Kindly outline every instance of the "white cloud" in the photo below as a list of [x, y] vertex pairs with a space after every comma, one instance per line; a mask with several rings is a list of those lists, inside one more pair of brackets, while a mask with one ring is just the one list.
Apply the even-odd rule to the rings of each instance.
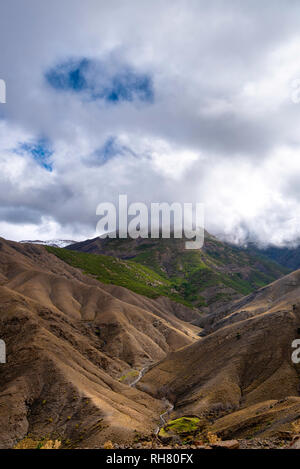
[[[207, 229], [241, 241], [249, 236], [264, 242], [292, 241], [300, 236], [300, 193], [298, 189], [300, 137], [298, 130], [300, 107], [291, 101], [291, 82], [300, 76], [298, 61], [300, 46], [298, 27], [300, 6], [293, 1], [274, 0], [271, 8], [258, 2], [187, 1], [167, 0], [154, 2], [138, 1], [127, 2], [94, 0], [26, 1], [12, 0], [3, 5], [0, 21], [1, 77], [7, 82], [7, 105], [0, 105], [0, 167], [1, 232], [11, 239], [62, 237], [78, 239], [94, 235], [96, 223], [95, 208], [102, 201], [116, 201], [119, 193], [127, 193], [130, 201], [205, 202]], [[84, 99], [78, 94], [59, 92], [51, 88], [44, 79], [45, 71], [69, 58], [88, 58], [117, 68], [119, 64], [127, 64], [139, 73], [152, 77], [155, 95], [153, 103], [123, 101], [115, 104]], [[13, 150], [19, 143], [45, 137], [53, 144], [52, 172], [46, 171], [28, 154], [16, 154]], [[112, 136], [126, 149], [105, 162], [97, 161], [97, 152]], [[95, 81], [100, 71], [95, 69]]]
[[198, 155], [194, 152], [186, 150], [184, 151], [173, 150], [169, 148], [163, 148], [161, 151], [158, 147], [158, 150], [153, 152], [152, 157], [154, 167], [159, 174], [162, 174], [175, 180], [180, 180], [185, 172], [191, 167], [192, 163], [198, 159]]

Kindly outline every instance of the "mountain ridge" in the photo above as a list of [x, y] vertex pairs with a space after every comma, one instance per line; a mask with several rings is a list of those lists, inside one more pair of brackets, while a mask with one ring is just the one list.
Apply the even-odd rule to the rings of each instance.
[[[206, 232], [204, 244], [202, 250], [185, 250], [185, 239], [144, 239], [140, 238], [134, 239], [107, 239], [96, 238], [68, 246], [65, 250], [90, 255], [106, 255], [147, 267], [159, 275], [161, 280], [170, 282], [174, 292], [188, 304], [197, 308], [204, 313], [211, 313], [224, 305], [240, 298], [288, 273], [289, 270], [259, 254], [254, 254], [244, 249], [221, 242]], [[62, 252], [57, 254], [62, 256]]]

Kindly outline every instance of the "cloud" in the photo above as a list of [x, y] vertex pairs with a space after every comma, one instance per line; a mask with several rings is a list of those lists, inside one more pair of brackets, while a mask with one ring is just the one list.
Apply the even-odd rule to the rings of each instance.
[[1, 75], [7, 86], [7, 104], [0, 106], [0, 224], [3, 235], [11, 239], [62, 237], [78, 239], [94, 235], [97, 221], [95, 210], [100, 201], [116, 201], [119, 193], [128, 193], [129, 202], [204, 202], [206, 206], [206, 229], [241, 242], [249, 238], [265, 242], [289, 242], [299, 238], [300, 193], [298, 188], [300, 137], [297, 124], [300, 116], [300, 107], [291, 100], [292, 84], [300, 75], [300, 65], [297, 60], [300, 50], [299, 19], [300, 5], [293, 0], [274, 0], [271, 5], [254, 0], [250, 2], [189, 0], [140, 1], [127, 2], [94, 0], [26, 1], [11, 0], [3, 5], [0, 19]]

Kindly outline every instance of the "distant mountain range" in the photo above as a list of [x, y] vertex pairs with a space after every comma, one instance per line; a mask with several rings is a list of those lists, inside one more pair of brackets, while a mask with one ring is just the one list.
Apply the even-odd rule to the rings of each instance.
[[259, 248], [255, 243], [249, 243], [247, 250], [254, 254], [261, 254], [266, 257], [291, 270], [295, 270], [300, 268], [300, 246], [282, 247], [273, 246], [269, 246], [264, 248]]
[[[248, 243], [247, 247], [243, 246], [243, 247], [225, 241], [217, 240], [221, 243], [232, 248], [233, 250], [237, 249], [255, 256], [262, 256], [275, 262], [291, 271], [300, 268], [300, 246], [288, 246], [280, 247], [273, 245], [260, 248], [258, 244], [251, 242]], [[62, 248], [66, 248], [67, 246], [74, 245], [74, 250], [78, 250], [83, 252], [87, 252], [97, 254], [107, 254], [107, 248], [111, 249], [112, 247], [111, 255], [116, 255], [115, 246], [116, 242], [114, 240], [113, 244], [110, 240], [105, 241], [98, 237], [97, 238], [89, 239], [80, 242], [73, 240], [60, 239], [42, 240], [23, 240], [19, 242], [23, 243], [38, 244]], [[213, 235], [209, 235], [206, 231], [206, 235], [211, 239]], [[127, 244], [122, 239], [123, 245]], [[121, 258], [124, 253], [119, 253]]]
[[[56, 248], [64, 248], [84, 254], [101, 255], [101, 266], [105, 259], [106, 268], [99, 272], [99, 257], [93, 268], [91, 255], [88, 262], [82, 257], [67, 259], [68, 254], [56, 252], [57, 256], [74, 265], [85, 269], [85, 262], [90, 266], [90, 273], [97, 276], [101, 281], [118, 284], [150, 297], [165, 295], [175, 300], [197, 308], [204, 312], [212, 312], [225, 304], [253, 291], [300, 267], [300, 247], [283, 247], [271, 246], [262, 248], [254, 243], [249, 243], [247, 247], [241, 247], [219, 240], [206, 232], [204, 248], [200, 251], [189, 251], [184, 249], [183, 239], [124, 239], [96, 238], [78, 242], [72, 240], [56, 239], [44, 241], [38, 240], [25, 240], [20, 243], [39, 244]], [[112, 263], [112, 257], [124, 260], [123, 266], [131, 262], [131, 270], [139, 269], [134, 275], [126, 279], [127, 275], [112, 274], [112, 269], [107, 265]], [[138, 265], [150, 269], [148, 280], [143, 279], [145, 271], [141, 275], [141, 269]]]
[[[202, 312], [209, 313], [213, 312], [224, 305], [236, 300], [277, 279], [289, 272], [289, 269], [271, 260], [260, 252], [241, 248], [220, 241], [206, 232], [204, 247], [200, 250], [185, 250], [185, 239], [142, 239], [96, 238], [69, 245], [65, 250], [51, 250], [60, 258], [75, 267], [79, 267], [85, 272], [95, 276], [101, 281], [124, 286], [137, 292], [152, 297], [163, 295], [197, 308]], [[116, 259], [123, 261], [116, 264]]]

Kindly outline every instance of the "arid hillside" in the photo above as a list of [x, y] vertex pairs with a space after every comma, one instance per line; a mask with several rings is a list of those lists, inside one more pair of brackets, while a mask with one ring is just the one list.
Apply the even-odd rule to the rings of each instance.
[[129, 385], [136, 377], [140, 369], [165, 357], [167, 353], [192, 343], [197, 339], [198, 328], [190, 323], [197, 313], [179, 304], [174, 304], [167, 298], [154, 300], [140, 296], [121, 287], [102, 284], [66, 264], [40, 246], [10, 242], [0, 239], [0, 338], [5, 340], [7, 348], [7, 363], [0, 366], [0, 448], [13, 447], [17, 442], [30, 435], [37, 439], [58, 436], [66, 447], [98, 447], [110, 437], [122, 442], [132, 440], [136, 432], [151, 433], [157, 424], [163, 403]]
[[139, 388], [151, 393], [155, 397], [167, 397], [175, 406], [172, 416], [177, 417], [185, 415], [201, 415], [207, 418], [213, 430], [223, 437], [251, 437], [261, 435], [278, 435], [278, 431], [290, 431], [292, 423], [300, 418], [300, 367], [291, 361], [293, 339], [300, 338], [300, 271], [296, 271], [238, 302], [228, 313], [207, 318], [205, 336], [197, 342], [170, 355], [147, 373], [139, 384]]
[[[199, 312], [163, 296], [156, 299], [142, 296], [121, 286], [106, 284], [63, 261], [42, 246], [16, 243], [0, 239], [0, 338], [6, 341], [8, 363], [0, 365], [0, 448], [10, 448], [27, 441], [59, 441], [62, 448], [99, 448], [110, 439], [116, 444], [132, 445], [134, 441], [156, 440], [154, 433], [159, 424], [159, 439], [163, 442], [164, 423], [179, 418], [179, 424], [197, 421], [197, 428], [182, 438], [200, 439], [210, 434], [215, 438], [237, 438], [244, 442], [260, 437], [275, 438], [290, 434], [295, 424], [300, 428], [300, 367], [291, 361], [293, 339], [300, 338], [300, 270], [288, 275], [210, 314], [199, 316]], [[198, 422], [206, 429], [198, 433]], [[176, 444], [167, 438], [165, 444]]]

